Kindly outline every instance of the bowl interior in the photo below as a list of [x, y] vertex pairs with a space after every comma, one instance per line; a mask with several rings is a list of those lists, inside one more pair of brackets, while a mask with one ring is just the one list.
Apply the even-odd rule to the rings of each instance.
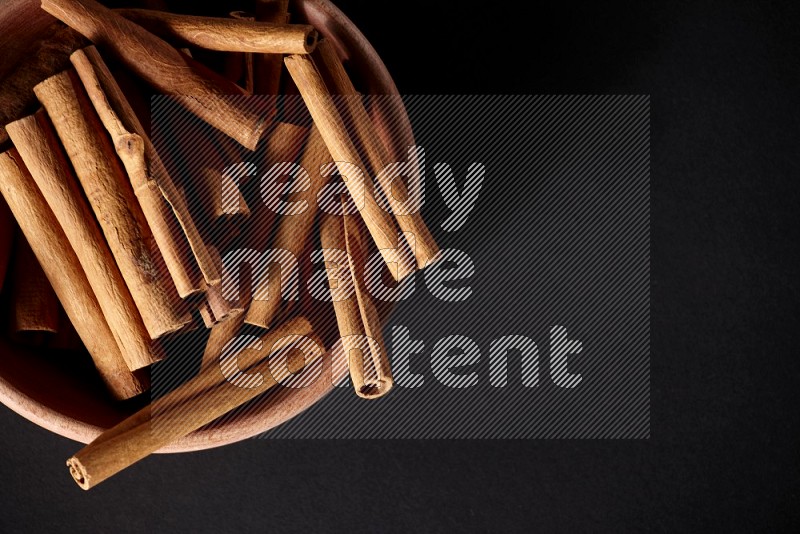
[[[98, 434], [149, 402], [149, 394], [124, 402], [113, 402], [94, 372], [88, 354], [28, 348], [12, 341], [3, 332], [0, 336], [0, 402], [37, 424], [63, 436], [85, 443], [92, 441]], [[306, 21], [316, 27], [321, 35], [333, 43], [366, 94], [397, 95], [397, 89], [388, 72], [372, 46], [346, 16], [327, 0], [296, 0], [291, 4], [292, 22]], [[329, 380], [318, 380], [309, 388], [279, 390], [254, 410], [246, 410], [195, 432], [159, 452], [182, 452], [219, 446], [257, 435], [292, 417], [322, 398], [332, 387]], [[0, 16], [0, 78], [26, 57], [33, 45], [41, 38], [52, 18], [39, 8], [39, 0], [7, 0]], [[403, 148], [411, 139], [406, 116], [399, 99], [390, 98], [378, 104], [381, 112], [401, 117], [402, 135], [395, 146]], [[8, 287], [4, 287], [2, 298], [7, 298]], [[198, 366], [202, 350], [201, 346], [197, 355]]]

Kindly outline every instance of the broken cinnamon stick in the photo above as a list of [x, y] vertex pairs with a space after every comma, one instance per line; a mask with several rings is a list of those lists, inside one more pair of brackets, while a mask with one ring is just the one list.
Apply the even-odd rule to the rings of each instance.
[[[152, 343], [132, 298], [92, 212], [85, 200], [65, 154], [44, 109], [35, 114], [8, 124], [7, 130], [47, 204], [60, 225], [81, 265], [119, 347], [125, 347], [124, 358], [130, 369], [135, 370], [161, 359], [163, 355], [158, 345]], [[34, 240], [28, 237], [33, 246]]]
[[134, 192], [139, 200], [142, 210], [171, 276], [181, 297], [202, 291], [200, 273], [211, 283], [219, 281], [220, 275], [216, 268], [188, 210], [184, 196], [173, 183], [144, 129], [96, 48], [92, 46], [72, 53], [71, 60], [102, 122], [112, 138], [114, 146], [128, 173]]
[[16, 239], [14, 256], [13, 275], [14, 282], [12, 300], [12, 314], [13, 328], [16, 333], [57, 333], [59, 325], [59, 309], [57, 297], [42, 268], [26, 240], [21, 236]]
[[438, 254], [439, 248], [421, 216], [418, 210], [419, 206], [414, 206], [409, 210], [403, 207], [395, 195], [404, 200], [408, 199], [409, 193], [405, 182], [400, 178], [393, 179], [387, 175], [387, 165], [391, 162], [388, 150], [376, 133], [374, 125], [364, 105], [360, 95], [356, 90], [334, 48], [328, 41], [321, 40], [314, 56], [322, 75], [332, 92], [342, 96], [343, 104], [347, 111], [355, 134], [365, 151], [375, 177], [385, 196], [401, 231], [414, 236], [414, 251], [419, 269], [425, 268]]
[[317, 33], [312, 26], [299, 24], [278, 24], [261, 22], [239, 18], [223, 18], [186, 15], [143, 9], [116, 9], [117, 13], [160, 37], [186, 45], [193, 45], [204, 49], [229, 52], [246, 52], [268, 54], [308, 54], [314, 50], [317, 40]]
[[347, 359], [352, 383], [356, 394], [362, 398], [373, 399], [385, 395], [393, 387], [393, 379], [386, 349], [383, 339], [380, 318], [367, 290], [363, 277], [365, 261], [365, 246], [358, 221], [351, 216], [341, 216], [324, 215], [320, 228], [320, 238], [332, 295], [333, 305], [340, 336], [339, 342]]
[[[0, 191], [20, 224], [21, 229], [43, 269], [65, 312], [86, 346], [101, 377], [114, 397], [118, 399], [128, 399], [146, 390], [146, 383], [130, 372], [120, 347], [126, 346], [126, 353], [134, 347], [120, 344], [111, 329], [109, 319], [118, 319], [120, 314], [104, 315], [95, 293], [80, 262], [65, 233], [15, 148], [0, 154]], [[45, 152], [42, 156], [50, 158], [50, 164], [55, 166], [66, 162], [59, 158], [58, 153]]]
[[261, 109], [252, 102], [233, 97], [246, 95], [242, 89], [180, 52], [158, 37], [93, 0], [42, 0], [42, 8], [82, 34], [95, 43], [112, 51], [128, 68], [164, 93], [181, 95], [180, 102], [194, 114], [253, 151], [267, 124], [266, 110]]
[[[357, 150], [349, 136], [344, 123], [320, 75], [311, 59], [306, 56], [292, 55], [285, 58], [285, 63], [327, 147], [337, 166], [369, 232], [387, 264], [393, 277], [398, 281], [413, 272], [413, 258], [406, 258], [406, 247], [399, 242], [397, 229], [393, 218], [377, 204], [372, 191], [368, 186], [363, 164]], [[403, 255], [398, 262], [398, 252]]]
[[[257, 362], [240, 370], [247, 373], [247, 383], [228, 382], [222, 374], [221, 366], [238, 366], [235, 362], [220, 360], [220, 366], [208, 366], [196, 377], [170, 393], [156, 400], [136, 414], [100, 435], [96, 440], [85, 447], [67, 461], [70, 473], [81, 488], [88, 490], [164, 446], [211, 422], [289, 378], [292, 374], [322, 357], [324, 349], [322, 343], [312, 332], [310, 323], [301, 317], [290, 320], [266, 334], [250, 352], [256, 352]], [[305, 354], [302, 363], [295, 358], [287, 365], [276, 368], [270, 364], [278, 355], [285, 355], [299, 348]]]
[[111, 251], [151, 338], [155, 339], [167, 333], [176, 331], [191, 322], [191, 317], [181, 301], [128, 179], [122, 167], [78, 76], [72, 69], [51, 77], [34, 87], [37, 97], [44, 106], [73, 165], [75, 172], [92, 207]]

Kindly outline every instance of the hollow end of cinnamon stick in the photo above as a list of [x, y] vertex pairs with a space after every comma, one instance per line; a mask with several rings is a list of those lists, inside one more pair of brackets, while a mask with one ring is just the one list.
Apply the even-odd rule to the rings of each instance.
[[67, 460], [66, 465], [68, 466], [70, 474], [81, 489], [88, 490], [92, 487], [85, 469], [81, 463], [77, 458], [73, 457]]
[[306, 53], [312, 53], [316, 48], [319, 38], [318, 31], [311, 29], [306, 35], [305, 39], [304, 46]]
[[370, 400], [382, 397], [388, 393], [393, 388], [394, 382], [392, 379], [387, 380], [385, 379], [366, 383], [355, 389], [356, 395], [365, 399]]

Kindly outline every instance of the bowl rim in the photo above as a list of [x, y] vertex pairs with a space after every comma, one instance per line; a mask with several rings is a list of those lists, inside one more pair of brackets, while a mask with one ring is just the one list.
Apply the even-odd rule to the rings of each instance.
[[[227, 421], [218, 427], [214, 426], [197, 430], [172, 444], [156, 452], [161, 453], [177, 453], [215, 448], [259, 435], [294, 417], [321, 399], [333, 389], [333, 380], [316, 380], [317, 384], [303, 390], [286, 390], [264, 403], [255, 411], [261, 415], [245, 424], [235, 424], [236, 418]], [[300, 18], [315, 26], [321, 36], [331, 41], [341, 53], [350, 59], [367, 84], [371, 94], [400, 96], [395, 83], [378, 53], [359, 29], [342, 11], [329, 0], [297, 0], [294, 9]], [[65, 414], [53, 407], [29, 397], [0, 374], [0, 402], [13, 411], [39, 426], [61, 436], [83, 443], [90, 443], [106, 429]], [[289, 409], [283, 410], [269, 410], [280, 403]], [[11, 7], [24, 5], [25, 0], [16, 0]], [[404, 108], [402, 120], [407, 121]], [[293, 394], [296, 398], [286, 398]]]

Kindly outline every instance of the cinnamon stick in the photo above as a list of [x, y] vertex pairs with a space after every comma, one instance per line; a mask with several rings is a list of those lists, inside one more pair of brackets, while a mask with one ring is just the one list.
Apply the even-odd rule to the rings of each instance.
[[268, 54], [308, 54], [316, 47], [317, 33], [312, 26], [297, 24], [276, 24], [238, 18], [219, 18], [177, 14], [143, 9], [117, 9], [117, 13], [161, 37], [181, 44], [197, 46], [204, 49], [229, 52], [246, 52]]
[[[133, 347], [119, 343], [107, 319], [118, 319], [121, 314], [105, 315], [83, 268], [65, 233], [15, 148], [0, 154], [0, 191], [20, 224], [21, 229], [43, 269], [65, 312], [86, 346], [100, 375], [114, 397], [120, 399], [130, 398], [146, 390], [146, 384], [129, 371], [120, 347], [125, 345], [127, 354]], [[56, 152], [43, 154], [54, 167], [66, 162]], [[57, 175], [62, 180], [64, 175]]]
[[183, 297], [201, 290], [198, 269], [208, 283], [220, 282], [221, 276], [190, 214], [185, 196], [174, 184], [137, 116], [96, 48], [92, 46], [72, 53], [71, 60], [106, 129], [111, 135], [117, 152], [126, 168], [134, 190], [140, 201], [145, 217], [180, 294]]
[[224, 349], [228, 342], [238, 335], [244, 324], [244, 312], [238, 310], [231, 313], [227, 319], [213, 326], [210, 330], [209, 335], [201, 361], [201, 372], [208, 368], [218, 364]]
[[[321, 341], [312, 333], [310, 322], [299, 316], [272, 330], [260, 339], [258, 348], [249, 350], [257, 356], [257, 362], [241, 370], [254, 376], [257, 369], [262, 381], [255, 379], [239, 385], [226, 381], [219, 366], [208, 366], [196, 377], [170, 393], [156, 400], [136, 414], [100, 435], [96, 440], [82, 449], [67, 461], [71, 474], [80, 487], [88, 490], [164, 446], [207, 424], [270, 389], [304, 367], [322, 357], [323, 350]], [[278, 356], [302, 347], [305, 351], [302, 364], [295, 358], [286, 366], [281, 366], [277, 369], [269, 365]], [[230, 364], [221, 360], [221, 365]]]
[[[328, 182], [328, 178], [321, 176], [320, 171], [323, 165], [333, 161], [316, 127], [312, 127], [299, 164], [308, 174], [311, 183], [308, 188], [293, 195], [293, 201], [306, 203], [306, 208], [300, 213], [281, 216], [271, 247], [273, 249], [287, 251], [299, 259], [306, 248], [318, 209], [317, 196], [321, 188]], [[264, 281], [269, 284], [269, 293], [266, 300], [251, 300], [245, 321], [249, 324], [268, 329], [281, 307], [289, 305], [281, 299], [281, 282], [264, 277]], [[253, 294], [263, 294], [267, 288], [255, 286]], [[288, 276], [288, 273], [281, 272], [281, 278]]]
[[[222, 281], [205, 286], [205, 295], [206, 299], [199, 305], [198, 310], [206, 327], [210, 328], [216, 324], [226, 319], [232, 312], [241, 310], [237, 303], [231, 303], [226, 300], [222, 293]], [[209, 251], [216, 265], [222, 270], [222, 259], [216, 246], [209, 246]]]
[[[280, 122], [273, 128], [264, 144], [265, 160], [270, 163], [294, 162], [308, 132], [306, 128]], [[247, 247], [262, 251], [273, 228], [275, 213], [259, 200], [253, 216], [248, 208], [243, 214], [250, 216], [245, 223], [237, 223], [237, 226], [244, 224]], [[220, 181], [226, 179], [226, 173], [220, 174], [217, 169], [226, 165], [222, 163], [216, 167], [205, 165], [198, 175], [206, 177], [206, 187], [213, 187], [212, 197], [213, 217], [230, 216], [234, 214], [227, 205], [231, 199], [222, 199]], [[221, 315], [213, 308], [216, 303], [219, 307], [224, 301], [220, 288], [217, 284], [215, 294], [209, 296], [209, 302], [199, 309], [206, 326], [211, 326], [227, 316], [227, 312]], [[227, 303], [230, 309], [243, 309], [251, 304], [259, 309], [259, 304], [251, 300], [251, 294], [240, 294], [239, 302]], [[223, 186], [240, 198], [240, 207], [245, 202], [239, 187], [246, 178], [239, 176], [238, 183], [232, 182]], [[262, 315], [257, 309], [252, 317], [255, 324], [262, 324], [256, 319]], [[227, 162], [238, 162], [235, 155], [228, 155]], [[221, 206], [223, 200], [225, 204]]]
[[[158, 345], [152, 343], [133, 300], [93, 214], [84, 199], [54, 130], [45, 112], [41, 110], [35, 114], [8, 124], [7, 130], [46, 202], [67, 238], [79, 261], [119, 347], [125, 347], [124, 355], [125, 361], [132, 370], [138, 369], [160, 359], [163, 355]], [[27, 215], [17, 214], [17, 220], [21, 223], [20, 217], [31, 218]], [[33, 247], [36, 240], [28, 237]]]
[[356, 136], [364, 149], [373, 172], [387, 200], [401, 231], [414, 236], [415, 252], [418, 268], [422, 269], [438, 256], [439, 248], [417, 209], [407, 213], [395, 196], [395, 190], [401, 199], [407, 199], [409, 194], [405, 182], [401, 179], [391, 179], [384, 171], [391, 161], [388, 150], [375, 131], [375, 127], [364, 105], [360, 95], [356, 90], [334, 48], [328, 41], [321, 40], [314, 56], [325, 80], [332, 92], [342, 96], [343, 104], [346, 109]]
[[[273, 54], [259, 54], [254, 57], [254, 94], [263, 95], [278, 95], [279, 91], [281, 70], [283, 66], [281, 55]], [[289, 21], [288, 6], [288, 0], [257, 0], [255, 6], [255, 21], [277, 24], [285, 24]]]
[[[243, 179], [239, 174], [240, 168], [231, 168], [231, 166], [242, 162], [242, 157], [234, 147], [227, 143], [227, 139], [220, 139], [220, 143], [214, 143], [209, 140], [194, 139], [193, 142], [201, 146], [208, 146], [207, 152], [214, 155], [209, 163], [203, 166], [199, 174], [207, 192], [211, 197], [211, 219], [232, 219], [237, 221], [243, 218], [249, 217], [251, 212], [237, 182]], [[224, 191], [228, 196], [223, 195]]]
[[[292, 55], [286, 57], [285, 63], [328, 149], [345, 181], [347, 187], [357, 206], [367, 228], [384, 259], [390, 267], [390, 271], [395, 280], [399, 281], [412, 272], [413, 258], [402, 257], [397, 262], [396, 253], [406, 248], [399, 243], [397, 229], [393, 218], [378, 205], [366, 181], [365, 169], [357, 150], [349, 136], [344, 123], [320, 75], [311, 59], [306, 56]], [[352, 176], [352, 166], [360, 170], [363, 182], [359, 184], [356, 177]]]
[[365, 263], [365, 248], [358, 221], [351, 216], [339, 216], [325, 215], [320, 226], [320, 234], [322, 249], [332, 290], [332, 299], [340, 336], [339, 342], [347, 359], [353, 386], [357, 395], [363, 398], [372, 399], [385, 395], [393, 387], [393, 379], [386, 349], [383, 339], [380, 318], [363, 280], [363, 271]]
[[16, 240], [14, 256], [13, 275], [14, 282], [12, 300], [13, 329], [17, 333], [57, 333], [59, 325], [59, 308], [57, 298], [43, 270], [26, 240], [21, 237]]
[[131, 186], [108, 138], [102, 131], [103, 127], [76, 73], [70, 70], [55, 75], [35, 86], [34, 91], [46, 109], [72, 163], [78, 178], [100, 224], [103, 233], [151, 338], [155, 339], [167, 333], [176, 331], [191, 322], [191, 315], [186, 311], [166, 268], [164, 261]]
[[182, 95], [181, 103], [194, 114], [253, 151], [267, 124], [265, 110], [260, 109], [251, 102], [229, 96], [241, 96], [246, 94], [242, 89], [177, 50], [153, 34], [93, 0], [42, 0], [42, 8], [97, 44], [110, 50], [131, 70], [164, 93]]

